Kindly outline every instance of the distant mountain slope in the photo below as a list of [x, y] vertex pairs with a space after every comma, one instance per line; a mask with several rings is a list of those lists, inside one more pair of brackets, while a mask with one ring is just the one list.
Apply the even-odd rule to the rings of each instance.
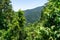
[[39, 20], [41, 15], [41, 11], [43, 8], [43, 6], [40, 6], [42, 7], [38, 7], [33, 9], [26, 10], [23, 12], [25, 12], [24, 16], [25, 15], [27, 23], [33, 23]]

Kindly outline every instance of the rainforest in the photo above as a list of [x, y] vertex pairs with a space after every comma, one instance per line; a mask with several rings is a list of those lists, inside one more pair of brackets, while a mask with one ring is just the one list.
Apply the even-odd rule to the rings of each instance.
[[48, 0], [48, 2], [44, 4], [44, 6], [37, 7], [32, 9], [27, 10], [23, 10], [19, 9], [18, 11], [14, 11], [12, 7], [12, 6], [11, 2], [12, 4], [11, 0], [0, 0], [0, 40], [60, 40], [60, 0]]

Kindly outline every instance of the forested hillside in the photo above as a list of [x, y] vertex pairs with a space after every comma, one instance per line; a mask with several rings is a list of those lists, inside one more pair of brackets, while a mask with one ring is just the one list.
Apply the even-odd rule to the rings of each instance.
[[41, 12], [43, 8], [43, 6], [39, 6], [41, 7], [37, 7], [33, 9], [29, 9], [24, 11], [25, 14], [24, 14], [26, 18], [27, 23], [33, 23], [37, 21], [39, 21], [41, 14]]
[[[26, 14], [24, 14], [24, 11], [20, 9], [20, 10], [19, 10], [16, 12], [12, 8], [11, 0], [0, 0], [0, 40], [60, 40], [60, 0], [48, 0], [48, 3], [47, 3], [44, 5], [44, 8], [38, 7], [38, 8], [33, 9], [30, 11], [29, 9], [28, 12]], [[29, 22], [32, 22], [32, 19], [31, 19], [32, 17], [28, 21], [27, 18], [25, 18], [26, 17], [26, 15], [33, 15], [34, 16], [34, 21], [37, 17], [36, 15], [38, 15], [40, 13], [41, 16], [40, 16], [40, 19], [38, 18], [39, 21], [38, 21], [36, 19], [37, 23], [33, 23], [33, 24], [32, 23], [27, 26], [25, 24], [29, 21]], [[41, 8], [42, 10], [38, 9]], [[31, 19], [31, 21], [29, 21]], [[27, 17], [30, 18], [27, 16]], [[36, 10], [35, 10], [36, 9]], [[40, 11], [40, 12], [39, 11]], [[36, 13], [36, 14], [35, 13]], [[27, 21], [26, 20], [27, 20]]]

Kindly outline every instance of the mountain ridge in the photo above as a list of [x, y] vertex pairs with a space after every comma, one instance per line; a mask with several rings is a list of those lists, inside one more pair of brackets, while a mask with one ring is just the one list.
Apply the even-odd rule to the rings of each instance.
[[41, 12], [43, 8], [43, 6], [41, 6], [31, 9], [24, 10], [25, 15], [24, 13], [24, 15], [26, 19], [27, 23], [33, 23], [39, 20], [41, 15]]

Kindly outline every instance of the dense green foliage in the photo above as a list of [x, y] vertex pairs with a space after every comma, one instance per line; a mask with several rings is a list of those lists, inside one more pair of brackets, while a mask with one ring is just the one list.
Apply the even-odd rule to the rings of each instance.
[[[12, 9], [12, 7], [10, 3], [11, 3], [10, 0], [0, 0], [0, 40], [59, 40], [60, 38], [60, 0], [49, 0], [49, 1], [43, 9], [41, 14], [41, 18], [39, 22], [38, 20], [38, 22], [33, 24], [29, 24], [28, 26], [25, 25], [26, 21], [24, 20], [26, 20], [24, 16], [24, 12], [20, 10], [18, 12], [14, 12]], [[33, 13], [34, 13], [34, 12], [33, 11]]]
[[0, 40], [18, 40], [20, 37], [19, 33], [20, 35], [21, 25], [23, 28], [25, 19], [23, 17], [23, 12], [22, 11], [18, 11], [18, 16], [14, 14], [16, 13], [12, 10], [12, 8], [10, 0], [0, 0]]
[[27, 36], [25, 40], [60, 40], [60, 1], [58, 0], [49, 0], [49, 1], [46, 5], [42, 12], [41, 19], [40, 23], [33, 24], [29, 26], [24, 28], [24, 32], [25, 31]]
[[52, 40], [59, 40], [60, 38], [60, 1], [58, 0], [49, 0], [48, 4], [47, 5], [43, 11], [42, 14], [42, 18], [41, 18], [43, 25], [45, 28], [49, 28], [51, 31], [49, 36], [50, 36]]
[[[11, 6], [11, 4], [8, 4], [11, 2], [8, 0], [9, 1], [5, 0], [0, 0], [1, 4], [0, 2], [0, 26], [1, 24], [0, 29], [6, 29], [6, 31], [8, 27], [8, 23], [10, 20], [9, 19], [13, 18], [10, 16], [14, 15], [10, 12], [12, 12], [11, 9], [12, 11]], [[9, 13], [9, 14], [8, 15], [8, 13]], [[7, 22], [7, 20], [8, 20], [8, 21]]]

